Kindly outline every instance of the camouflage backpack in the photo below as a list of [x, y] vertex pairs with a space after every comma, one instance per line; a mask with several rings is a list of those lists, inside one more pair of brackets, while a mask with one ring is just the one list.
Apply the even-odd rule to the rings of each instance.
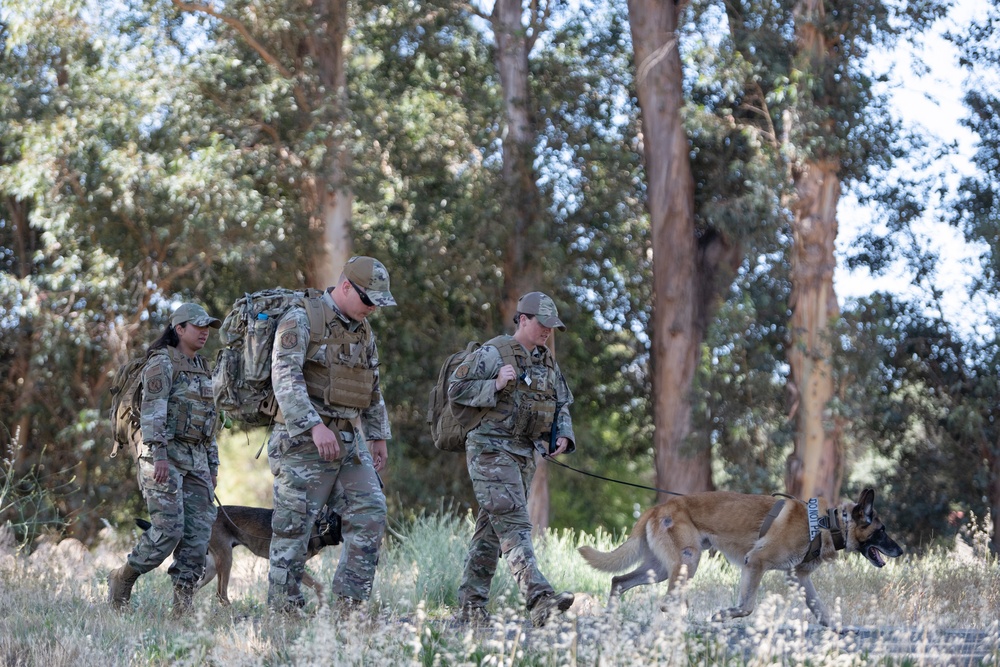
[[230, 418], [251, 426], [267, 425], [273, 422], [277, 407], [271, 383], [271, 354], [278, 320], [295, 305], [303, 305], [309, 318], [310, 345], [316, 344], [325, 332], [325, 317], [321, 297], [323, 292], [311, 289], [296, 291], [280, 288], [275, 288], [246, 294], [235, 302], [219, 330], [223, 346], [218, 353], [212, 378], [216, 406]]
[[457, 367], [468, 357], [481, 347], [480, 343], [474, 341], [467, 344], [465, 349], [457, 352], [448, 357], [439, 370], [438, 380], [432, 388], [429, 395], [427, 419], [435, 447], [443, 451], [456, 452], [466, 451], [466, 435], [479, 424], [488, 409], [459, 405], [448, 399], [449, 379]]
[[[143, 391], [141, 376], [148, 359], [147, 353], [131, 359], [120, 367], [112, 380], [110, 388], [111, 400], [110, 417], [113, 446], [110, 458], [115, 458], [121, 447], [127, 447], [135, 459], [138, 453], [138, 447], [141, 442], [141, 407]], [[172, 380], [176, 381], [178, 372], [175, 368]]]

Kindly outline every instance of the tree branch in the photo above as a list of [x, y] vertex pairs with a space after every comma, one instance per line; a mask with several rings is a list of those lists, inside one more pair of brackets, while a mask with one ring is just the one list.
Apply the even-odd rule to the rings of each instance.
[[[284, 78], [295, 81], [295, 75], [289, 70], [259, 42], [254, 38], [247, 27], [240, 21], [235, 18], [224, 15], [208, 5], [184, 2], [180, 0], [172, 0], [175, 7], [182, 11], [203, 13], [219, 20], [231, 27], [242, 36], [253, 50], [267, 63], [275, 68]], [[294, 93], [301, 109], [307, 112], [311, 111], [311, 106], [306, 101], [299, 86], [293, 85]]]
[[489, 22], [491, 22], [491, 15], [483, 12], [469, 3], [461, 2], [456, 5], [461, 9], [463, 9], [471, 14], [476, 16]]
[[539, 0], [531, 0], [530, 23], [532, 29], [530, 34], [526, 40], [526, 52], [529, 53], [533, 50], [534, 45], [538, 38], [547, 28], [548, 21], [552, 12], [552, 2], [550, 1], [545, 3], [544, 7], [539, 8]]

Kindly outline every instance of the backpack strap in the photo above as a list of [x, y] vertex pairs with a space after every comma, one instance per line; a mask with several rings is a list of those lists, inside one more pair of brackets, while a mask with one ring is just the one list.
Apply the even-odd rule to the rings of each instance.
[[501, 335], [489, 340], [484, 345], [489, 345], [496, 347], [501, 356], [501, 363], [504, 365], [511, 365], [522, 371], [526, 368], [528, 357], [524, 348], [513, 336], [505, 335]]
[[301, 303], [306, 313], [308, 320], [310, 346], [313, 346], [321, 341], [325, 333], [326, 323], [326, 316], [321, 291], [312, 289], [307, 289]]

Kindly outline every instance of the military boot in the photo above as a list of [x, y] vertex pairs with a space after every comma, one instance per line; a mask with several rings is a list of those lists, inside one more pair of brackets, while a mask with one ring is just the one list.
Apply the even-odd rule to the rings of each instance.
[[563, 592], [556, 594], [546, 594], [536, 599], [529, 609], [533, 627], [543, 627], [552, 617], [562, 613], [569, 609], [572, 605], [575, 597], [573, 593], [569, 592]]
[[485, 607], [469, 605], [461, 607], [455, 617], [455, 621], [464, 625], [470, 625], [474, 627], [485, 627], [490, 624], [491, 618]]
[[140, 574], [135, 570], [126, 562], [123, 566], [112, 571], [108, 577], [108, 600], [113, 609], [117, 611], [121, 611], [128, 607], [130, 601], [132, 589]]
[[176, 619], [188, 614], [192, 610], [193, 602], [194, 587], [190, 584], [175, 584], [173, 588], [173, 600], [172, 617]]

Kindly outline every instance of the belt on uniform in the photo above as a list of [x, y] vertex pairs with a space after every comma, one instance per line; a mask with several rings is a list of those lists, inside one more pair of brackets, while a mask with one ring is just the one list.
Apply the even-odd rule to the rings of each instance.
[[320, 415], [321, 419], [327, 427], [334, 431], [340, 431], [350, 433], [353, 435], [354, 429], [351, 421], [345, 418], [333, 416], [329, 417]]
[[[343, 417], [319, 415], [323, 424], [334, 431], [341, 431], [353, 434], [354, 430], [351, 421]], [[285, 421], [280, 408], [274, 416], [274, 422], [278, 424], [285, 425]]]

